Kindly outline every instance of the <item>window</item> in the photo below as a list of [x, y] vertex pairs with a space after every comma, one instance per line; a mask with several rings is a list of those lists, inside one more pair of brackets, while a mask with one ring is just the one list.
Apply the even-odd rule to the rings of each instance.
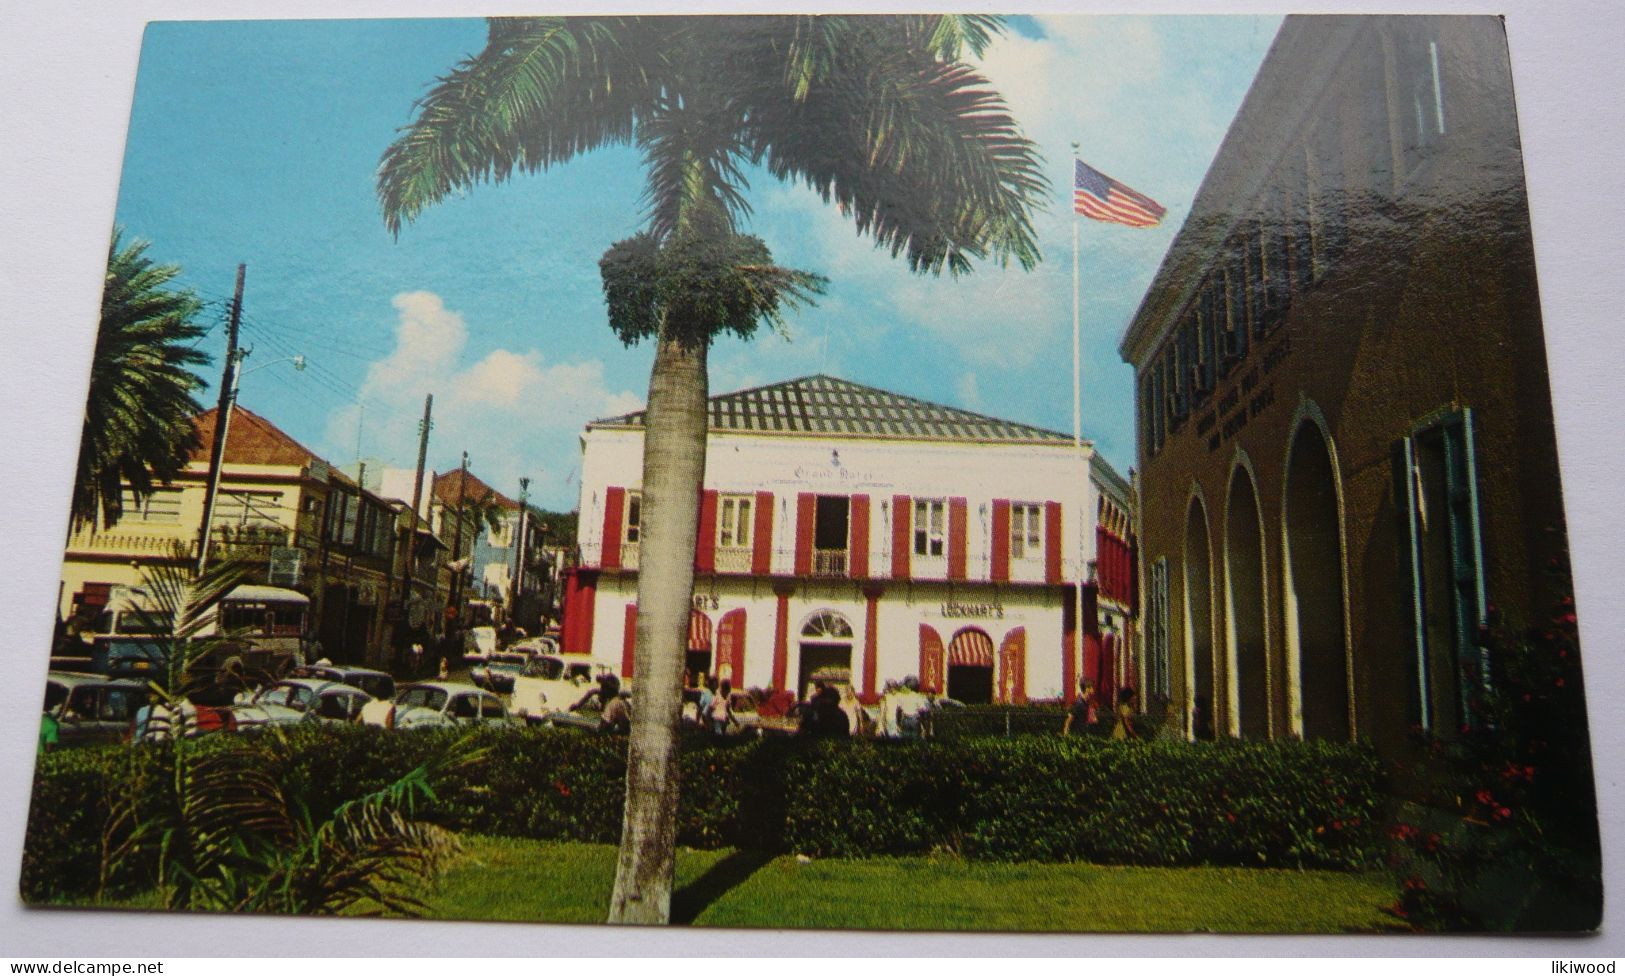
[[942, 557], [945, 553], [946, 525], [945, 502], [941, 499], [915, 499], [914, 504], [914, 555], [929, 557]]
[[1011, 505], [1011, 532], [1010, 536], [1011, 554], [1013, 559], [1035, 558], [1043, 555], [1042, 534], [1042, 507], [1036, 504], [1019, 503]]
[[626, 506], [623, 530], [624, 534], [624, 541], [628, 544], [637, 544], [640, 539], [641, 517], [641, 493], [628, 491], [626, 495]]
[[1166, 557], [1159, 557], [1151, 567], [1148, 615], [1148, 651], [1146, 680], [1152, 695], [1167, 698], [1171, 696], [1171, 677], [1168, 586], [1168, 566]]
[[719, 500], [718, 509], [717, 544], [719, 548], [749, 548], [751, 544], [753, 524], [753, 509], [754, 499], [750, 496], [722, 496]]
[[281, 528], [279, 514], [281, 510], [279, 493], [234, 490], [219, 492], [213, 516], [213, 524], [217, 526]]
[[159, 489], [148, 495], [144, 500], [137, 502], [134, 493], [127, 490], [123, 492], [122, 504], [125, 520], [140, 521], [155, 524], [178, 524], [180, 520], [180, 507], [181, 491], [172, 489]]
[[1469, 700], [1488, 683], [1488, 662], [1478, 634], [1486, 619], [1481, 529], [1472, 413], [1466, 409], [1449, 413], [1398, 442], [1393, 449], [1394, 490], [1399, 521], [1401, 594], [1412, 644], [1412, 657], [1407, 690], [1412, 720], [1425, 729], [1448, 731], [1457, 726], [1473, 727], [1478, 720]]

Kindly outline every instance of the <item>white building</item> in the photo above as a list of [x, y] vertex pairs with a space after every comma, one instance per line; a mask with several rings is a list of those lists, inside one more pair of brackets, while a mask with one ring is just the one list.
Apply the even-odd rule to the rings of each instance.
[[[806, 690], [814, 671], [845, 668], [860, 696], [875, 697], [888, 681], [918, 674], [924, 685], [969, 703], [1069, 697], [1085, 667], [1099, 667], [1076, 633], [1077, 580], [1085, 580], [1086, 631], [1097, 634], [1105, 617], [1131, 638], [1133, 564], [1113, 556], [1125, 589], [1116, 605], [1095, 598], [1094, 565], [1102, 540], [1125, 554], [1129, 487], [1086, 443], [1077, 448], [1069, 436], [818, 375], [712, 398], [688, 667], [732, 679], [736, 687]], [[639, 412], [588, 424], [584, 434], [579, 518], [580, 564], [566, 580], [563, 642], [566, 653], [583, 654], [635, 678], [634, 644], [644, 415]], [[1096, 531], [1101, 512], [1124, 515], [1108, 533]], [[1117, 668], [1133, 668], [1126, 653]]]

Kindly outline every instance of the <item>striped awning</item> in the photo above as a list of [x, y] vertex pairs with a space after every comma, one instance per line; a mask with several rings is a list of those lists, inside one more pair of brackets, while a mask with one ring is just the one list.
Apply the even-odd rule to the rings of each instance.
[[954, 636], [948, 648], [948, 662], [950, 666], [962, 666], [993, 667], [993, 642], [989, 636], [977, 630], [965, 630]]
[[703, 612], [692, 610], [689, 632], [688, 651], [710, 651], [712, 642], [713, 626], [709, 618]]

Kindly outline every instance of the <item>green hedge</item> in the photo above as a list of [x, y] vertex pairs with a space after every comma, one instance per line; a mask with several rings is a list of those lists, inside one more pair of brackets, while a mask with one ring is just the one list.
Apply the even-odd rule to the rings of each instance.
[[[705, 848], [731, 846], [833, 857], [911, 854], [943, 849], [969, 858], [1166, 865], [1193, 863], [1358, 868], [1375, 846], [1381, 797], [1378, 762], [1366, 748], [1318, 743], [1123, 743], [1100, 739], [1024, 735], [1007, 738], [881, 742], [685, 738], [678, 843]], [[542, 839], [616, 842], [623, 799], [626, 740], [565, 729], [481, 729], [470, 741], [484, 758], [452, 774], [421, 816], [459, 830]], [[103, 841], [120, 835], [107, 827], [122, 798], [136, 797], [145, 819], [162, 815], [168, 746], [110, 747], [51, 753], [40, 758], [28, 827], [21, 888], [28, 901], [83, 897], [96, 891]], [[464, 736], [454, 731], [329, 727], [296, 731], [291, 748], [272, 749], [266, 740], [238, 735], [205, 740], [202, 748], [254, 749], [284, 789], [319, 819], [344, 801], [384, 785], [451, 748]], [[137, 858], [126, 877], [112, 879], [111, 891], [140, 886], [150, 864]]]

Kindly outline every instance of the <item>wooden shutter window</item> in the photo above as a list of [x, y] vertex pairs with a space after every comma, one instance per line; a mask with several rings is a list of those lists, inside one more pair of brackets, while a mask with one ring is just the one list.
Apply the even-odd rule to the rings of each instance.
[[602, 538], [601, 565], [607, 569], [618, 569], [621, 565], [621, 545], [622, 523], [625, 500], [625, 488], [616, 486], [607, 488], [605, 498], [605, 518]]
[[962, 580], [966, 578], [968, 536], [968, 511], [966, 497], [954, 497], [949, 500], [949, 539], [948, 578], [955, 580]]
[[634, 675], [634, 655], [636, 639], [637, 603], [627, 603], [625, 609], [621, 677], [623, 681], [632, 679]]
[[898, 494], [892, 497], [892, 558], [891, 577], [895, 579], [908, 579], [911, 572], [912, 532], [912, 501], [910, 496]]
[[815, 531], [816, 497], [813, 493], [798, 493], [797, 502], [796, 537], [794, 571], [797, 576], [810, 576], [812, 569], [812, 551]]
[[851, 577], [860, 579], [869, 577], [870, 497], [865, 494], [857, 494], [850, 497], [849, 528], [849, 564]]
[[990, 578], [996, 582], [1004, 582], [1010, 579], [1011, 533], [1011, 502], [1007, 499], [994, 499], [992, 513], [990, 565]]
[[697, 572], [710, 573], [715, 571], [715, 550], [717, 530], [718, 493], [713, 490], [703, 490], [701, 497], [695, 559], [695, 568]]
[[1062, 577], [1062, 510], [1060, 502], [1050, 501], [1045, 503], [1044, 552], [1045, 582], [1051, 585], [1060, 584]]
[[773, 530], [773, 493], [768, 491], [758, 491], [755, 496], [754, 527], [752, 561], [752, 573], [756, 575], [766, 575], [771, 574]]

